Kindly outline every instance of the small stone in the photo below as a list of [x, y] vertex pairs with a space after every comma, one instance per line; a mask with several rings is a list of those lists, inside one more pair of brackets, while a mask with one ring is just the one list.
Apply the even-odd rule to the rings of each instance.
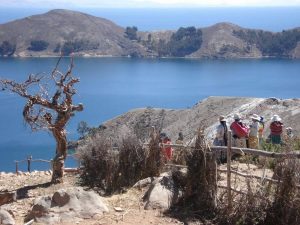
[[123, 212], [125, 210], [120, 207], [114, 207], [114, 210], [117, 212]]
[[12, 192], [6, 191], [2, 192], [0, 194], [0, 205], [6, 204], [12, 202], [16, 200], [16, 192], [14, 191]]
[[100, 220], [103, 216], [100, 214], [95, 214], [93, 217], [94, 220]]
[[63, 189], [56, 191], [53, 195], [52, 200], [54, 203], [61, 207], [68, 203], [70, 200], [70, 195]]
[[20, 176], [24, 175], [24, 172], [20, 171], [18, 171], [17, 175], [21, 175]]

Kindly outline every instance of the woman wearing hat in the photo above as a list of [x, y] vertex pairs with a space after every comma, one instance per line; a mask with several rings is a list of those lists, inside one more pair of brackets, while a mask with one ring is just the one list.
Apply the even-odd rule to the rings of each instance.
[[283, 122], [282, 124], [281, 119], [278, 115], [274, 115], [271, 119], [270, 129], [271, 131], [270, 135], [271, 143], [276, 144], [281, 144], [281, 136], [283, 129]]
[[245, 148], [247, 147], [247, 143], [246, 139], [248, 136], [249, 130], [247, 126], [241, 121], [241, 118], [239, 114], [234, 114], [234, 121], [230, 126], [231, 131], [232, 129], [233, 145], [234, 147]]
[[220, 124], [217, 127], [216, 137], [214, 141], [214, 145], [217, 146], [227, 146], [227, 132], [228, 130], [225, 118], [224, 116], [220, 116], [219, 119]]
[[252, 124], [250, 125], [249, 140], [249, 148], [254, 149], [258, 149], [259, 143], [259, 133], [260, 123], [259, 125], [260, 118], [257, 114], [253, 114], [250, 118], [252, 119]]

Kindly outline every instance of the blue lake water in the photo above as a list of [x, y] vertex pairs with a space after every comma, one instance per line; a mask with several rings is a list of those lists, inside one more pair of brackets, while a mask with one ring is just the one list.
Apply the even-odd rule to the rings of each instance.
[[[81, 82], [77, 85], [78, 91], [75, 102], [82, 102], [85, 106], [85, 110], [76, 114], [71, 120], [67, 127], [69, 139], [77, 138], [76, 129], [79, 121], [84, 120], [91, 126], [98, 126], [103, 122], [134, 108], [151, 106], [177, 109], [191, 107], [200, 100], [209, 96], [240, 96], [261, 97], [300, 98], [300, 60], [273, 59], [249, 60], [205, 60], [183, 59], [141, 59], [119, 58], [75, 58], [74, 74], [80, 78]], [[49, 159], [53, 156], [55, 149], [54, 139], [46, 131], [32, 133], [29, 128], [25, 126], [22, 116], [22, 111], [25, 101], [13, 94], [0, 92], [0, 171], [14, 171], [14, 160], [24, 159], [27, 155], [31, 155], [35, 158]], [[25, 80], [29, 73], [51, 72], [58, 58], [26, 58], [22, 59], [0, 58], [0, 77], [15, 79], [19, 81]], [[50, 165], [40, 164], [33, 164], [33, 169], [48, 169]], [[62, 69], [68, 67], [69, 58], [64, 58], [61, 65]], [[69, 161], [66, 166], [74, 166], [75, 161]], [[26, 169], [25, 164], [21, 169]]]

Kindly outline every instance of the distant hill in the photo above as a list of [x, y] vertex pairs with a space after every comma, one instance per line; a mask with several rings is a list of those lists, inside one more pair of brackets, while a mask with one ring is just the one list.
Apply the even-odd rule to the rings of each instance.
[[14, 56], [18, 57], [37, 56], [57, 56], [61, 54], [66, 55], [74, 54], [81, 56], [120, 56], [143, 57], [177, 57], [200, 58], [250, 58], [273, 57], [300, 58], [300, 28], [274, 33], [260, 30], [246, 29], [230, 23], [221, 23], [205, 28], [198, 28], [192, 27], [180, 28], [176, 31], [139, 32], [137, 27], [131, 27], [123, 28], [108, 20], [75, 11], [59, 9], [52, 10], [44, 14], [31, 16], [0, 25], [0, 56]]
[[60, 55], [60, 51], [67, 55], [72, 52], [80, 55], [115, 56], [126, 56], [135, 53], [146, 55], [146, 51], [143, 46], [124, 37], [124, 28], [121, 27], [108, 20], [88, 15], [83, 13], [67, 10], [58, 9], [50, 11], [44, 14], [32, 16], [0, 25], [0, 44], [7, 41], [15, 47], [14, 56], [27, 56]]
[[[209, 27], [198, 29], [196, 29], [202, 32], [195, 33], [189, 32], [190, 28], [181, 28], [176, 31], [149, 32], [141, 33], [142, 41], [148, 44], [147, 47], [157, 52], [161, 56], [165, 56], [182, 57], [182, 55], [173, 53], [180, 52], [185, 52], [184, 57], [191, 58], [257, 58], [268, 57], [291, 58], [300, 58], [300, 28], [275, 33], [261, 30], [249, 29], [243, 28], [231, 23], [219, 23]], [[146, 41], [149, 37], [150, 35], [152, 38], [151, 42]], [[193, 41], [197, 38], [197, 42]], [[200, 42], [200, 46], [196, 44]]]

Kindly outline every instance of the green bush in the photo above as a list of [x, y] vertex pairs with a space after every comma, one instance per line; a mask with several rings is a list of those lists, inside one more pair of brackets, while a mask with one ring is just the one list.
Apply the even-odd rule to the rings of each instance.
[[64, 43], [61, 49], [63, 55], [67, 56], [71, 54], [72, 53], [78, 52], [86, 50], [93, 50], [98, 48], [99, 44], [90, 42], [89, 40], [76, 40], [74, 41], [68, 41]]
[[300, 40], [300, 29], [294, 29], [292, 30], [284, 31], [276, 33], [269, 32], [265, 31], [247, 30], [243, 30], [233, 31], [233, 34], [238, 37], [250, 44], [255, 44], [262, 52], [262, 54], [266, 56], [283, 57], [287, 56], [290, 51], [295, 48]]
[[49, 45], [49, 43], [43, 40], [34, 40], [30, 42], [30, 47], [28, 47], [28, 50], [35, 51], [42, 51], [47, 49]]
[[12, 56], [14, 53], [16, 49], [16, 45], [12, 44], [8, 41], [3, 41], [1, 45], [0, 46], [0, 55], [3, 56]]
[[125, 33], [125, 37], [131, 40], [138, 40], [138, 38], [137, 34], [138, 28], [135, 26], [131, 27], [127, 26], [129, 27], [126, 27]]
[[59, 43], [58, 43], [53, 51], [55, 53], [56, 53], [60, 52], [61, 48], [61, 44]]
[[180, 29], [171, 36], [170, 42], [168, 43], [171, 55], [177, 57], [182, 57], [190, 54], [196, 51], [201, 47], [202, 41], [202, 32], [199, 28], [198, 30], [194, 27], [189, 27], [185, 28], [181, 27]]
[[[199, 29], [194, 28], [196, 27], [189, 27], [185, 28], [181, 27], [174, 33], [172, 35], [169, 41], [168, 42], [162, 39], [159, 39], [159, 41], [154, 41], [149, 38], [145, 45], [151, 50], [157, 51], [159, 56], [164, 56], [183, 57], [192, 53], [196, 51], [201, 47], [202, 43], [202, 31]], [[148, 42], [151, 41], [151, 43]]]

